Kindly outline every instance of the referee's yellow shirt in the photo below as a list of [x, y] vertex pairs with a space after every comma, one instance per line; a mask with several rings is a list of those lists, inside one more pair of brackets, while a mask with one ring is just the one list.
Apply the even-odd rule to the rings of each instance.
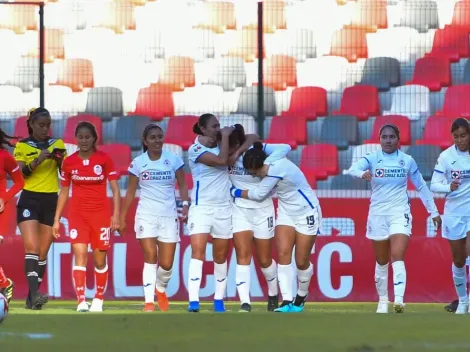
[[[33, 172], [31, 176], [25, 178], [25, 184], [23, 189], [29, 191], [43, 193], [59, 193], [59, 182], [58, 171], [59, 167], [54, 159], [45, 159]], [[49, 138], [46, 142], [39, 142], [30, 137], [17, 142], [14, 152], [14, 157], [17, 162], [23, 162], [27, 165], [37, 158], [43, 149], [48, 149], [51, 153], [55, 148], [60, 149], [66, 149], [63, 141], [60, 139]]]

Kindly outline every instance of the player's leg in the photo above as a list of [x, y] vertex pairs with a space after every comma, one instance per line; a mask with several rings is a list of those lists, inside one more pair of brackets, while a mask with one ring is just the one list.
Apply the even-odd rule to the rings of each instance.
[[[236, 279], [237, 290], [241, 305], [240, 312], [251, 312], [250, 287], [250, 283], [251, 279], [250, 274], [250, 266], [252, 258], [253, 232], [249, 230], [247, 231], [238, 231], [233, 233], [233, 241], [237, 262], [235, 281]], [[238, 220], [234, 220], [234, 222]]]
[[154, 301], [157, 270], [157, 257], [158, 253], [157, 248], [157, 243], [156, 237], [151, 238], [144, 238], [138, 239], [143, 252], [144, 258], [144, 263], [142, 275], [143, 280], [144, 294], [144, 303], [143, 312], [150, 312], [155, 311]]
[[282, 298], [282, 302], [279, 308], [273, 310], [276, 312], [290, 312], [292, 304], [293, 298], [292, 285], [293, 287], [293, 272], [291, 264], [292, 258], [292, 253], [295, 243], [296, 234], [295, 227], [293, 226], [282, 225], [278, 223], [275, 229], [275, 241], [278, 254], [278, 280]]
[[111, 217], [107, 214], [104, 214], [96, 218], [101, 220], [90, 224], [90, 228], [92, 229], [91, 236], [91, 247], [93, 251], [93, 255], [95, 270], [95, 276], [96, 292], [90, 308], [90, 312], [103, 312], [103, 304], [104, 296], [108, 281], [108, 276], [107, 253], [110, 247], [110, 228], [105, 223], [109, 224], [109, 220], [103, 223], [102, 219], [108, 219]]
[[468, 298], [466, 280], [466, 268], [465, 264], [466, 258], [466, 238], [461, 238], [463, 239], [451, 240], [449, 238], [449, 243], [452, 255], [453, 262], [452, 265], [452, 275], [454, 284], [459, 302], [455, 312], [457, 314], [466, 314], [468, 311]]
[[404, 313], [404, 296], [406, 288], [407, 278], [406, 269], [404, 261], [406, 250], [408, 246], [409, 240], [409, 235], [401, 233], [397, 233], [390, 237], [390, 249], [392, 265], [393, 274], [394, 294], [394, 309], [396, 313]]
[[75, 290], [77, 298], [77, 312], [89, 312], [89, 307], [86, 301], [85, 293], [86, 289], [86, 270], [88, 255], [88, 243], [72, 243], [72, 251], [74, 256], [73, 271], [72, 273]]
[[7, 278], [4, 272], [2, 267], [0, 265], [0, 293], [4, 295], [8, 302], [10, 302], [13, 296], [14, 283], [11, 279]]
[[[161, 237], [158, 241], [159, 265], [158, 265], [156, 281], [156, 290], [157, 300], [158, 306], [161, 311], [167, 311], [169, 308], [169, 303], [168, 298], [166, 294], [166, 289], [171, 278], [177, 242], [172, 239], [170, 240], [174, 242], [163, 242], [167, 239], [165, 237]], [[179, 234], [178, 239], [179, 241]]]
[[39, 260], [38, 265], [39, 269], [38, 274], [38, 288], [40, 287], [43, 280], [46, 272], [47, 260], [48, 253], [52, 244], [54, 239], [52, 233], [52, 225], [46, 224], [41, 223], [40, 219], [39, 228], [39, 239], [40, 243], [39, 254]]

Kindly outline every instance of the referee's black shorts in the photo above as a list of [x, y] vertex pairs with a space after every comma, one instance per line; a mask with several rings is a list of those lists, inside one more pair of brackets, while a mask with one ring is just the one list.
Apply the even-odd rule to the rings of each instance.
[[58, 197], [58, 193], [42, 193], [23, 190], [17, 204], [17, 223], [19, 224], [24, 221], [35, 220], [44, 225], [53, 226]]

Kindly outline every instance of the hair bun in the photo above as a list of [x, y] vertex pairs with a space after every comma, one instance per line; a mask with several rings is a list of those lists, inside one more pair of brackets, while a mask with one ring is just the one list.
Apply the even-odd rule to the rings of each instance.
[[253, 143], [253, 149], [263, 150], [264, 148], [264, 146], [262, 142], [258, 141], [257, 141]]

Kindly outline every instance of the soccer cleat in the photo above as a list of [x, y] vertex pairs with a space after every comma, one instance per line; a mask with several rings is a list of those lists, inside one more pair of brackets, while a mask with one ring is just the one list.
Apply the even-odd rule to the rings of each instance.
[[77, 312], [89, 312], [89, 304], [85, 301], [83, 301], [79, 303], [77, 307]]
[[283, 301], [283, 302], [280, 307], [275, 309], [274, 312], [288, 313], [291, 312], [292, 302], [288, 301]]
[[31, 298], [31, 309], [34, 310], [41, 310], [44, 305], [48, 302], [48, 295], [46, 294], [37, 293], [34, 297]]
[[297, 295], [292, 305], [291, 306], [291, 312], [296, 313], [302, 312], [304, 309], [304, 307], [307, 296], [304, 297]]
[[161, 311], [168, 311], [169, 307], [169, 301], [167, 296], [165, 292], [162, 292], [156, 291], [157, 300], [158, 306]]
[[154, 303], [145, 303], [142, 311], [145, 312], [153, 312], [155, 311], [155, 307]]
[[278, 297], [277, 295], [275, 296], [270, 296], [268, 297], [267, 310], [268, 311], [272, 312], [279, 307]]
[[221, 313], [226, 312], [223, 300], [214, 300], [213, 306], [214, 308], [214, 312], [219, 313]]
[[405, 308], [405, 304], [400, 302], [395, 302], [394, 305], [394, 309], [395, 313], [404, 313]]
[[389, 302], [387, 301], [379, 301], [378, 304], [377, 308], [376, 313], [381, 314], [387, 314], [389, 311]]
[[11, 279], [7, 279], [8, 285], [0, 290], [0, 292], [7, 300], [9, 304], [13, 296], [14, 283], [13, 282]]
[[240, 312], [251, 312], [252, 307], [251, 306], [251, 305], [247, 303], [243, 303], [240, 308], [239, 311]]
[[189, 303], [188, 312], [199, 312], [200, 308], [200, 305], [198, 301], [192, 301], [190, 302]]
[[91, 312], [102, 312], [103, 310], [103, 300], [96, 298], [94, 298], [92, 302], [91, 306], [89, 310]]
[[460, 302], [457, 307], [455, 314], [467, 314], [469, 309], [469, 304], [466, 302]]
[[459, 302], [459, 300], [456, 300], [451, 303], [445, 306], [444, 308], [447, 312], [451, 312], [452, 313], [456, 312]]

